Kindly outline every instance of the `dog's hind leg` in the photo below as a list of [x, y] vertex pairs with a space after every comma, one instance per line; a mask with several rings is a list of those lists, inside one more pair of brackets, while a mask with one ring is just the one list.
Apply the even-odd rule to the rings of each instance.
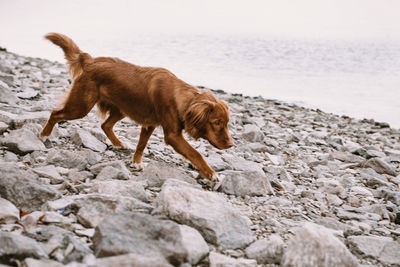
[[110, 109], [109, 117], [105, 120], [101, 127], [108, 138], [111, 142], [114, 147], [119, 148], [126, 148], [126, 145], [121, 142], [115, 134], [113, 130], [114, 125], [120, 120], [124, 118], [126, 116], [125, 115], [121, 113], [119, 109], [114, 106], [113, 105]]
[[50, 116], [40, 134], [40, 136], [43, 140], [45, 137], [50, 135], [56, 123], [63, 120], [71, 120], [78, 119], [82, 118], [88, 114], [98, 100], [98, 93], [96, 87], [94, 83], [90, 83], [82, 79], [78, 79], [73, 85], [63, 107], [52, 111]]
[[146, 146], [150, 137], [156, 128], [153, 126], [142, 126], [140, 136], [138, 143], [136, 147], [136, 150], [133, 157], [133, 163], [135, 168], [139, 170], [143, 168], [141, 164], [142, 160], [143, 153]]

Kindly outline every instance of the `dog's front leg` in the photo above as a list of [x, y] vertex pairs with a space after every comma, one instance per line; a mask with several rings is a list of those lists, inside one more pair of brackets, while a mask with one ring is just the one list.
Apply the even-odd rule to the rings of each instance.
[[209, 166], [200, 153], [191, 146], [184, 138], [182, 134], [174, 134], [170, 133], [165, 135], [165, 140], [167, 144], [172, 146], [176, 152], [180, 154], [190, 161], [193, 165], [193, 166], [199, 170], [202, 177], [209, 179], [213, 181], [217, 181], [218, 179], [215, 171]]

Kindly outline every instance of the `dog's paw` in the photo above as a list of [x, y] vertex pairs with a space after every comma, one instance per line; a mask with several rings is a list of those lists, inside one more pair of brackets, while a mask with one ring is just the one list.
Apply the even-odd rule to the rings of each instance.
[[132, 163], [131, 166], [134, 170], [135, 171], [142, 171], [144, 167], [143, 164], [144, 163]]
[[49, 136], [42, 135], [40, 132], [39, 137], [40, 139], [43, 143], [47, 141], [48, 139], [49, 141]]
[[214, 173], [210, 179], [212, 182], [219, 182], [220, 179], [217, 173]]
[[214, 182], [213, 190], [215, 191], [219, 191], [218, 190], [221, 186], [225, 177], [224, 175], [220, 175], [222, 176], [218, 176], [218, 181]]
[[121, 143], [117, 145], [113, 145], [113, 149], [121, 150], [125, 150], [129, 148], [128, 147], [126, 144], [122, 143]]

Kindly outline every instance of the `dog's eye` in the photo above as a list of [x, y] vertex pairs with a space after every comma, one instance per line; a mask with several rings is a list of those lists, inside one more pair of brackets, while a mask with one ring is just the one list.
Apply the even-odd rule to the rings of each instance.
[[219, 121], [215, 121], [214, 124], [218, 126], [222, 123]]

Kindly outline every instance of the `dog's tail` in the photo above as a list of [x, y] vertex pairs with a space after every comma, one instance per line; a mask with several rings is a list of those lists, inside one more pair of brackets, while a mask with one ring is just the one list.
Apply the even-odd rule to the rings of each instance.
[[76, 44], [68, 37], [62, 34], [56, 33], [49, 33], [44, 37], [56, 45], [62, 48], [63, 52], [64, 50], [65, 57], [69, 65], [69, 72], [73, 79], [75, 79], [81, 75], [83, 71], [85, 64], [93, 58], [90, 55], [82, 52]]

